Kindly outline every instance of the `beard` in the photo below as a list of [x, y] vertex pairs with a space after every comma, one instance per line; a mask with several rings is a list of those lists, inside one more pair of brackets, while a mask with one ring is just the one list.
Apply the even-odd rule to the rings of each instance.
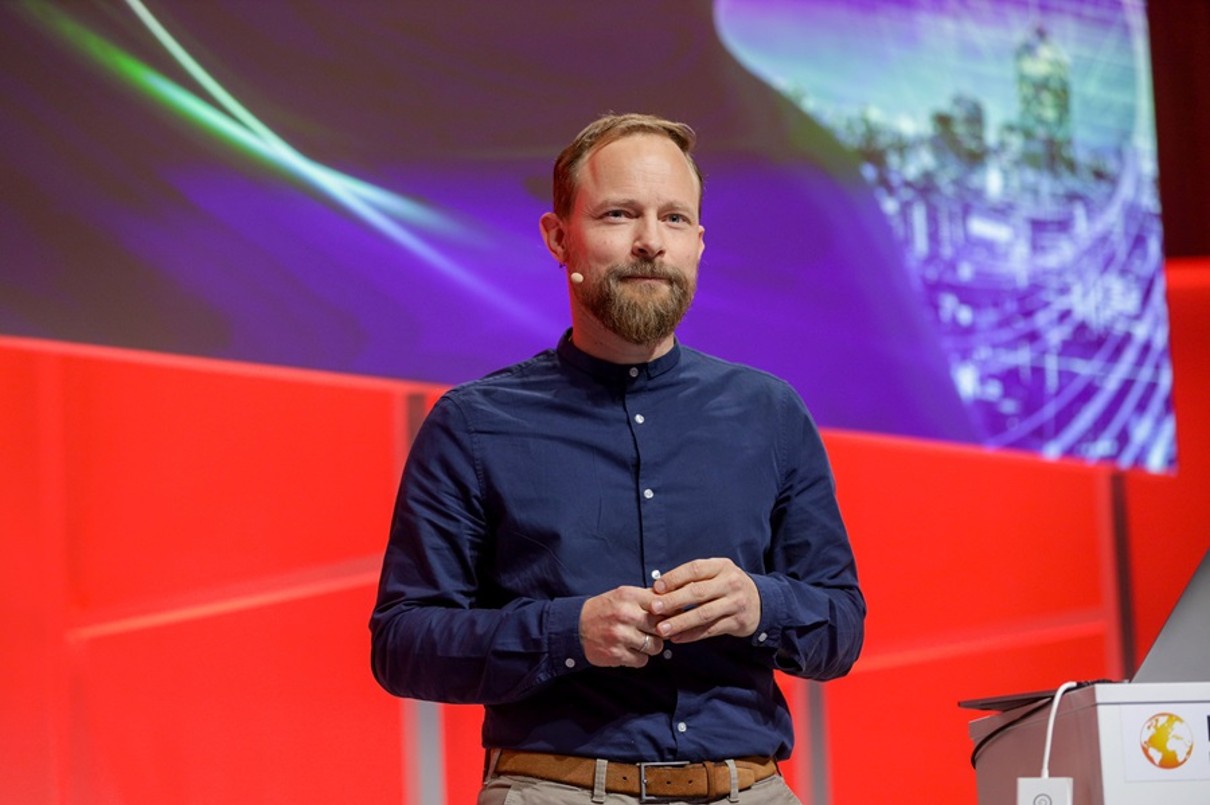
[[[673, 333], [690, 306], [696, 290], [695, 284], [682, 272], [664, 264], [646, 260], [640, 260], [622, 265], [616, 265], [608, 269], [600, 281], [588, 287], [580, 286], [578, 292], [580, 301], [594, 317], [612, 333], [633, 344], [644, 346], [658, 343]], [[665, 286], [630, 285], [625, 280], [630, 277], [658, 278], [667, 282]]]

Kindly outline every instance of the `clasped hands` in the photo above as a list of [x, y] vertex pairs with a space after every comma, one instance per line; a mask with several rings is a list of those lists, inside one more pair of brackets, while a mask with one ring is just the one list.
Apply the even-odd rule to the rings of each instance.
[[622, 586], [588, 599], [581, 610], [580, 635], [586, 657], [592, 665], [641, 667], [646, 665], [650, 657], [663, 652], [665, 642], [686, 643], [721, 635], [747, 637], [754, 633], [760, 619], [760, 597], [753, 580], [729, 558], [710, 558], [691, 561], [661, 575], [651, 588]]

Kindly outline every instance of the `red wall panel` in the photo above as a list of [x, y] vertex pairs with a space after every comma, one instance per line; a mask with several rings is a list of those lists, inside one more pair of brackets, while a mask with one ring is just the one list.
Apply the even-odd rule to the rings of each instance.
[[381, 553], [397, 464], [394, 430], [401, 396], [385, 384], [377, 388], [334, 377], [321, 382], [308, 375], [268, 371], [253, 373], [203, 364], [151, 365], [141, 361], [72, 356], [65, 359], [65, 437], [69, 445], [67, 519], [71, 540], [73, 604], [85, 612], [107, 612], [210, 587]]
[[975, 774], [969, 760], [973, 746], [967, 736], [967, 722], [981, 714], [956, 708], [956, 699], [971, 692], [986, 693], [1021, 691], [1056, 686], [1067, 678], [1094, 678], [1105, 648], [1101, 635], [1078, 637], [957, 652], [941, 660], [893, 665], [877, 665], [827, 685], [829, 739], [833, 761], [832, 802], [841, 805], [893, 802], [966, 805], [976, 803]]
[[1177, 472], [1167, 476], [1130, 472], [1125, 478], [1133, 604], [1136, 620], [1136, 656], [1141, 662], [1202, 554], [1210, 547], [1210, 258], [1170, 261], [1167, 272], [1171, 335], [1171, 351], [1174, 367], [1173, 391], [1176, 414]]
[[484, 754], [481, 739], [481, 727], [484, 709], [477, 705], [447, 705], [442, 708], [443, 714], [443, 747], [445, 755], [445, 787], [448, 803], [470, 803], [474, 802], [482, 781]]
[[5, 701], [31, 703], [6, 710], [1, 736], [23, 769], [0, 778], [0, 800], [30, 802], [401, 801], [405, 776], [399, 764], [410, 752], [399, 705], [376, 686], [368, 670], [368, 621], [396, 480], [407, 441], [433, 387], [0, 338], [0, 369], [3, 373], [0, 524], [18, 562], [5, 564], [4, 619], [29, 628], [4, 631], [4, 656], [21, 658], [5, 681]]
[[861, 565], [862, 581], [870, 601], [868, 658], [889, 640], [911, 647], [926, 642], [976, 636], [988, 629], [1080, 613], [1083, 617], [1104, 618], [1116, 607], [1107, 469], [1071, 463], [1045, 462], [1032, 456], [852, 434], [829, 433], [826, 439], [838, 483], [838, 494]]
[[63, 465], [62, 433], [55, 420], [54, 388], [58, 387], [55, 358], [27, 351], [6, 349], [0, 343], [0, 556], [0, 728], [0, 801], [40, 803], [59, 801], [67, 756], [66, 681], [63, 646], [66, 570], [63, 547], [61, 480]]
[[[928, 792], [930, 802], [974, 802], [976, 777], [968, 764], [967, 722], [979, 714], [957, 708], [959, 699], [1057, 686], [1065, 679], [1121, 678], [1116, 572], [1109, 509], [1110, 470], [1077, 464], [1045, 462], [1032, 456], [829, 432], [827, 442], [869, 607], [866, 647], [851, 676], [825, 686], [835, 804], [883, 801], [891, 791]], [[880, 773], [868, 773], [873, 758]]]
[[403, 799], [399, 760], [409, 748], [401, 743], [399, 714], [367, 673], [365, 620], [373, 601], [373, 586], [360, 587], [102, 635], [72, 644], [73, 780], [70, 801], [130, 803], [201, 803], [398, 802]]

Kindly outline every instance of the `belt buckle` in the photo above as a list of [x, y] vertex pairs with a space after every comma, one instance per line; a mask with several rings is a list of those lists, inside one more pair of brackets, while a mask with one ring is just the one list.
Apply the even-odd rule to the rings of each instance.
[[657, 794], [650, 796], [647, 792], [647, 786], [646, 775], [648, 767], [684, 767], [692, 764], [688, 761], [663, 761], [659, 762], [641, 762], [637, 763], [640, 789], [639, 802], [655, 802], [667, 798]]

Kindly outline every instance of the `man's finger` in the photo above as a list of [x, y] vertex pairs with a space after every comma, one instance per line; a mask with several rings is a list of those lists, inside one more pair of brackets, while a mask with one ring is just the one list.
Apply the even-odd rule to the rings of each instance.
[[653, 585], [653, 590], [658, 594], [662, 595], [676, 590], [690, 583], [714, 577], [719, 573], [724, 563], [731, 560], [715, 559], [696, 559], [681, 565], [663, 574]]
[[734, 611], [725, 600], [716, 600], [670, 616], [661, 621], [657, 627], [660, 635], [665, 638], [672, 638], [691, 629], [705, 629], [719, 621], [732, 615]]

